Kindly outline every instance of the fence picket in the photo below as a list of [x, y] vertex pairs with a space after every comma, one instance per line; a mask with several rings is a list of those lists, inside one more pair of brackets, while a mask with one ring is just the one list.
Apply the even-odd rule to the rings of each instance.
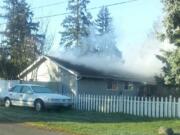
[[140, 98], [138, 96], [137, 101], [137, 116], [141, 115], [140, 114]]
[[165, 97], [164, 110], [164, 117], [168, 117], [168, 101], [167, 97]]
[[144, 116], [144, 98], [142, 96], [140, 103], [140, 108], [141, 112], [140, 110], [140, 116]]
[[117, 112], [116, 111], [116, 98], [117, 97], [113, 96], [113, 113]]
[[118, 103], [118, 97], [120, 96], [116, 96], [116, 113], [120, 112], [118, 111], [119, 109], [119, 103], [118, 105], [119, 101]]
[[161, 97], [160, 104], [160, 117], [163, 118], [164, 116], [164, 101], [163, 97]]
[[180, 118], [180, 98], [178, 98], [177, 109], [177, 117]]
[[135, 116], [137, 114], [136, 111], [136, 99], [137, 99], [135, 95], [134, 99], [134, 103], [133, 101], [134, 105], [133, 104], [134, 108], [133, 113]]
[[122, 114], [123, 110], [123, 96], [120, 96], [119, 104], [120, 106], [120, 111]]
[[129, 114], [129, 96], [127, 96], [127, 100], [126, 107], [127, 105], [126, 113]]
[[155, 97], [153, 97], [152, 106], [152, 116], [154, 119], [155, 115], [155, 110], [156, 112], [155, 108], [155, 104], [156, 100], [155, 102]]
[[103, 101], [104, 107], [104, 112], [107, 113], [107, 96], [103, 96], [104, 101], [103, 99], [104, 103]]
[[131, 95], [130, 100], [130, 114], [133, 114], [133, 99]]
[[176, 98], [173, 98], [172, 105], [172, 117], [175, 118], [176, 116]]
[[160, 97], [162, 98], [156, 97], [158, 98], [152, 97], [154, 98], [140, 97], [118, 96], [100, 95], [81, 94], [75, 95], [77, 96], [70, 95], [73, 102], [73, 108], [79, 111], [91, 111], [107, 113], [113, 113], [122, 112], [126, 114], [129, 114], [137, 116], [146, 116], [156, 118], [161, 118], [165, 117], [172, 118], [180, 118], [180, 97], [177, 102], [176, 98], [169, 97], [169, 100], [166, 96], [166, 98]]
[[148, 117], [149, 117], [153, 116], [151, 114], [151, 112], [152, 107], [151, 106], [152, 104], [150, 96], [148, 99]]
[[126, 113], [127, 107], [127, 99], [124, 95], [123, 97], [123, 101], [124, 105], [122, 106], [124, 106], [123, 113]]
[[171, 118], [172, 114], [172, 96], [169, 97], [168, 106], [168, 117]]
[[145, 97], [144, 108], [144, 115], [147, 116], [148, 116], [148, 104], [147, 97]]
[[159, 103], [159, 98], [157, 96], [156, 101], [156, 114], [155, 112], [156, 118], [159, 118], [159, 111], [160, 105], [159, 107], [160, 101]]

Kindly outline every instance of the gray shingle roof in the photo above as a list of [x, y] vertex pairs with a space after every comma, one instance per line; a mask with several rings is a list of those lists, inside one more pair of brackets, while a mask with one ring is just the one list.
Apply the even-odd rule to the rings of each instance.
[[48, 57], [48, 58], [62, 66], [74, 72], [78, 75], [82, 77], [95, 78], [105, 78], [121, 80], [127, 81], [138, 82], [145, 83], [145, 82], [149, 84], [153, 84], [155, 83], [154, 78], [147, 77], [141, 76], [136, 74], [123, 71], [115, 72], [113, 71], [109, 72], [105, 72], [101, 70], [93, 69], [89, 67], [82, 65], [74, 64], [64, 60], [57, 58], [49, 56]]

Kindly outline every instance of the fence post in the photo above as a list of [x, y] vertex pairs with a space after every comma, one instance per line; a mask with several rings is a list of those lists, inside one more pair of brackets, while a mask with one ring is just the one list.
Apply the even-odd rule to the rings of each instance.
[[109, 96], [109, 111], [111, 114], [112, 110], [112, 96]]
[[96, 99], [95, 104], [95, 111], [98, 112], [97, 110], [99, 109], [97, 109], [98, 105], [98, 95], [95, 95], [95, 101]]
[[134, 98], [134, 102], [132, 103], [134, 103], [133, 107], [134, 105], [133, 113], [134, 115], [138, 114], [136, 112], [137, 107], [136, 104], [136, 95]]
[[82, 112], [83, 108], [83, 94], [81, 94], [80, 97], [80, 109]]
[[180, 98], [178, 98], [177, 109], [178, 114], [178, 118], [180, 118]]
[[120, 112], [119, 111], [119, 96], [116, 96], [116, 113]]
[[141, 115], [140, 114], [140, 99], [141, 98], [137, 97], [137, 116]]
[[139, 102], [141, 102], [140, 107], [141, 112], [140, 110], [140, 116], [144, 116], [144, 99], [145, 98], [141, 97], [141, 101]]
[[147, 97], [145, 97], [144, 110], [144, 115], [147, 116], [148, 116], [148, 104]]
[[130, 100], [130, 114], [133, 114], [133, 99], [131, 95]]
[[175, 118], [176, 116], [176, 98], [174, 96], [172, 103], [172, 117]]
[[168, 107], [167, 109], [168, 104], [168, 100], [166, 96], [165, 98], [164, 109], [164, 117], [167, 117], [168, 116], [167, 112], [168, 114]]
[[116, 99], [114, 95], [113, 97], [113, 113], [117, 112], [116, 111]]
[[123, 113], [126, 113], [127, 105], [127, 97], [125, 95], [123, 98]]
[[155, 97], [153, 97], [152, 104], [152, 116], [154, 119], [155, 115]]
[[98, 98], [98, 112], [101, 112], [101, 95], [99, 95]]
[[161, 97], [160, 104], [160, 117], [163, 118], [164, 116], [164, 99], [165, 98]]
[[159, 111], [160, 105], [159, 107], [160, 102], [159, 101], [159, 97], [157, 97], [156, 100], [156, 118], [159, 118]]
[[120, 111], [122, 114], [123, 110], [123, 96], [121, 94], [119, 102], [120, 107]]
[[168, 109], [168, 117], [171, 118], [172, 116], [172, 104], [171, 106], [172, 102], [172, 96], [169, 96]]
[[104, 114], [106, 112], [105, 107], [106, 103], [105, 100], [105, 96], [103, 94], [101, 97], [101, 109]]
[[86, 93], [85, 97], [86, 101], [85, 102], [85, 110], [88, 111], [88, 95]]
[[129, 114], [129, 96], [127, 96], [127, 102], [126, 107], [127, 105], [126, 114]]
[[91, 103], [90, 97], [91, 99], [90, 94], [88, 94], [88, 111], [90, 111], [90, 101]]
[[151, 101], [151, 97], [149, 97], [148, 100], [148, 117], [152, 117], [151, 113], [152, 111], [152, 106], [151, 108], [152, 102]]

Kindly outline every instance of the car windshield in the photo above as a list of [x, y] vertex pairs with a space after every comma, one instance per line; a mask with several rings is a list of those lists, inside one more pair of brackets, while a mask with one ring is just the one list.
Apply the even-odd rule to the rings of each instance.
[[33, 91], [36, 93], [55, 93], [53, 91], [46, 87], [40, 86], [32, 86]]

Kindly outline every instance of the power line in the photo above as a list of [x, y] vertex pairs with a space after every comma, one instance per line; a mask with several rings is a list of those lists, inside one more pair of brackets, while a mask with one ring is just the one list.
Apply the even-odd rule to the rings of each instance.
[[[101, 6], [89, 8], [86, 10], [93, 10], [101, 8], [104, 6], [106, 7], [110, 7], [124, 4], [131, 3], [139, 0], [129, 0], [127, 1], [116, 3], [109, 4]], [[71, 14], [68, 12], [64, 12], [66, 13], [62, 13], [51, 15], [39, 17], [35, 17], [34, 19], [38, 19], [49, 18], [53, 17], [60, 16], [68, 14]]]
[[[130, 3], [137, 1], [139, 0], [129, 0], [127, 1], [126, 1], [115, 3], [104, 5], [96, 7], [89, 8], [86, 10], [93, 10], [98, 9], [104, 7], [102, 6], [109, 7], [116, 6], [125, 4]], [[52, 18], [52, 17], [63, 16], [71, 13], [69, 12], [63, 12], [65, 13], [60, 13], [51, 15], [43, 16], [32, 18], [36, 20], [37, 19]], [[5, 23], [1, 23], [0, 25], [3, 25], [7, 23]], [[54, 5], [55, 3], [51, 4], [48, 4], [50, 5]], [[49, 5], [44, 5], [44, 6], [48, 6]], [[42, 7], [41, 5], [40, 8]], [[37, 8], [39, 7], [34, 7]]]
[[131, 3], [139, 0], [129, 0], [127, 1], [119, 2], [105, 5], [96, 7], [89, 8], [88, 10], [92, 10], [102, 8], [103, 6], [108, 7], [110, 7], [124, 4]]
[[60, 5], [65, 4], [63, 3], [67, 3], [67, 1], [62, 1], [60, 2], [59, 2], [48, 4], [35, 7], [31, 8], [32, 9], [37, 9], [49, 7]]

